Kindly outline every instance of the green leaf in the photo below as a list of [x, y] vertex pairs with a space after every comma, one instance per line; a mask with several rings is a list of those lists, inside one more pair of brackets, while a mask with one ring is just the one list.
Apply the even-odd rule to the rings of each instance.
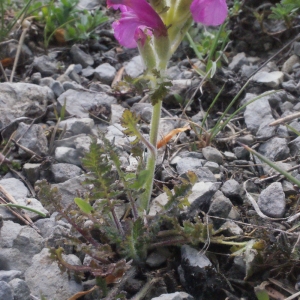
[[280, 167], [274, 162], [270, 160], [264, 156], [257, 152], [251, 148], [245, 145], [240, 143], [243, 147], [251, 153], [256, 156], [262, 161], [267, 164], [274, 169], [284, 176], [289, 180], [295, 184], [299, 187], [300, 187], [300, 181], [289, 173]]
[[75, 198], [74, 201], [77, 205], [83, 212], [88, 214], [92, 213], [94, 209], [93, 208], [89, 203], [84, 200], [80, 198]]
[[140, 119], [141, 118], [134, 113], [127, 109], [123, 112], [121, 120], [121, 125], [125, 128], [123, 131], [123, 133], [129, 136], [135, 136], [136, 138], [135, 140], [130, 143], [135, 144], [140, 140], [140, 138], [141, 134], [138, 129], [137, 126]]
[[162, 101], [163, 98], [167, 95], [169, 90], [169, 89], [167, 88], [172, 86], [172, 83], [169, 81], [165, 81], [161, 83], [160, 83], [157, 88], [149, 93], [151, 98], [151, 103], [153, 106], [159, 102], [157, 101]]
[[135, 182], [129, 186], [132, 190], [133, 189], [137, 190], [143, 187], [145, 182], [150, 175], [150, 171], [148, 170], [141, 170], [137, 175]]
[[135, 222], [129, 221], [128, 224], [129, 228], [131, 225], [130, 232], [130, 233], [126, 235], [126, 239], [123, 245], [123, 247], [125, 254], [133, 259], [134, 261], [139, 262], [146, 258], [147, 251], [147, 242], [145, 234], [145, 230], [142, 218], [138, 218]]
[[258, 300], [268, 300], [270, 299], [268, 293], [264, 287], [262, 286], [263, 284], [263, 283], [259, 286], [254, 287], [255, 294]]
[[20, 205], [14, 204], [0, 204], [0, 208], [2, 206], [13, 207], [26, 210], [33, 212], [40, 215], [40, 216], [45, 217], [46, 217], [46, 214], [43, 213], [31, 208], [27, 206]]

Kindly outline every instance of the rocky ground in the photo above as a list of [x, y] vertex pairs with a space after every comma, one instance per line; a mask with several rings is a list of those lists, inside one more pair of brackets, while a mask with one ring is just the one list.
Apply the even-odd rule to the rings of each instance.
[[[168, 75], [173, 84], [165, 100], [160, 129], [161, 138], [175, 128], [186, 126], [188, 119], [197, 125], [201, 125], [205, 112], [221, 87], [226, 84], [219, 100], [210, 113], [206, 123], [207, 129], [212, 128], [220, 115], [250, 77], [256, 72], [234, 106], [227, 113], [232, 113], [247, 102], [266, 92], [276, 91], [260, 98], [240, 111], [209, 145], [203, 135], [201, 139], [192, 129], [184, 132], [160, 150], [150, 215], [154, 216], [166, 202], [166, 194], [161, 190], [164, 184], [172, 188], [187, 171], [194, 171], [198, 178], [189, 197], [190, 207], [185, 213], [187, 219], [208, 216], [216, 231], [221, 229], [226, 237], [237, 237], [234, 241], [263, 240], [263, 251], [249, 248], [239, 255], [232, 258], [229, 245], [200, 244], [196, 247], [184, 246], [158, 248], [150, 251], [144, 267], [138, 270], [129, 269], [119, 282], [111, 284], [107, 299], [122, 298], [117, 293], [125, 291], [123, 299], [204, 299], [208, 300], [227, 299], [257, 299], [253, 288], [265, 281], [269, 281], [269, 290], [277, 300], [298, 292], [299, 259], [298, 230], [298, 188], [247, 151], [240, 143], [246, 144], [276, 163], [300, 180], [299, 158], [300, 104], [300, 41], [298, 28], [286, 29], [281, 21], [266, 21], [264, 33], [249, 9], [260, 10], [255, 0], [252, 6], [229, 21], [231, 43], [225, 52], [229, 63], [224, 62], [214, 77], [199, 88], [202, 79], [192, 65], [202, 66], [185, 41], [178, 51], [168, 67]], [[66, 206], [73, 203], [74, 198], [88, 189], [82, 185], [86, 175], [81, 159], [88, 150], [93, 137], [103, 132], [108, 140], [113, 141], [119, 150], [123, 168], [130, 172], [136, 162], [127, 153], [130, 145], [120, 126], [120, 117], [127, 107], [142, 117], [141, 129], [147, 134], [152, 111], [146, 92], [141, 95], [129, 90], [120, 92], [112, 88], [118, 78], [125, 74], [135, 78], [143, 73], [143, 65], [137, 50], [122, 49], [115, 41], [110, 26], [106, 25], [98, 30], [100, 40], [62, 46], [52, 45], [47, 54], [39, 46], [38, 39], [29, 32], [22, 50], [20, 63], [12, 83], [5, 82], [4, 74], [0, 74], [0, 119], [2, 175], [0, 181], [1, 203], [14, 201], [45, 213], [47, 217], [43, 218], [35, 213], [17, 214], [7, 208], [0, 208], [2, 219], [0, 235], [0, 299], [11, 300], [46, 299], [103, 299], [98, 290], [73, 298], [76, 293], [93, 288], [95, 279], [87, 273], [81, 281], [74, 273], [61, 272], [57, 263], [50, 258], [48, 247], [64, 246], [64, 258], [69, 264], [88, 266], [90, 257], [62, 242], [72, 231], [71, 225], [64, 220], [57, 220], [57, 213], [51, 207], [41, 203], [34, 187], [38, 181], [45, 179], [62, 194], [62, 204]], [[1, 58], [13, 57], [16, 51], [17, 41], [0, 43]], [[12, 66], [5, 65], [5, 75], [9, 78]], [[275, 126], [270, 126], [276, 119], [289, 117]], [[146, 295], [134, 297], [146, 286]], [[65, 105], [65, 117], [58, 122], [58, 117], [63, 115], [62, 110]], [[120, 211], [120, 218], [125, 214], [125, 205]], [[188, 106], [184, 106], [192, 96], [193, 102]], [[180, 95], [184, 102], [179, 103], [176, 94]]]

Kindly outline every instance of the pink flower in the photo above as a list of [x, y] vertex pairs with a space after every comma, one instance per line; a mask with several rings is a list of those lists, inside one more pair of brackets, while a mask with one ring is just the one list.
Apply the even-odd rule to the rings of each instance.
[[227, 16], [228, 10], [225, 0], [193, 0], [193, 1], [190, 7], [191, 12], [194, 20], [197, 22], [203, 23], [205, 25], [211, 26], [215, 26], [219, 25], [223, 23]]
[[146, 0], [107, 0], [108, 7], [112, 7], [115, 9], [119, 9], [122, 11], [120, 20], [114, 22], [112, 26], [114, 30], [114, 34], [119, 43], [124, 46], [128, 48], [136, 48], [138, 39], [143, 46], [146, 39], [146, 35], [153, 35], [157, 37], [167, 35], [167, 30], [159, 15], [155, 11], [149, 4]]

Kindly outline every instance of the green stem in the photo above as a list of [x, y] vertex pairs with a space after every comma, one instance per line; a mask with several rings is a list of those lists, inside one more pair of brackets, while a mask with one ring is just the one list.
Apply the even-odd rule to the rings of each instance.
[[[145, 191], [144, 192], [141, 196], [139, 208], [142, 214], [145, 210], [148, 214], [149, 207], [149, 203], [151, 199], [151, 195], [152, 193], [156, 162], [157, 153], [156, 151], [154, 152], [149, 152], [147, 159], [147, 164], [146, 169], [149, 170], [149, 175], [146, 180], [144, 186]], [[153, 107], [152, 119], [151, 121], [150, 136], [149, 140], [152, 145], [156, 148], [156, 144], [157, 144], [159, 124], [161, 113], [162, 101], [158, 101]]]

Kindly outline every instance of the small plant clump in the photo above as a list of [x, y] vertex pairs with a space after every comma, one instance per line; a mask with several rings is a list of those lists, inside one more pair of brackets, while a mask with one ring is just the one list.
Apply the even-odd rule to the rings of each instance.
[[60, 1], [37, 2], [30, 6], [29, 14], [33, 15], [44, 27], [44, 45], [47, 49], [50, 41], [54, 37], [59, 44], [64, 44], [68, 41], [72, 40], [75, 41], [80, 41], [95, 38], [94, 31], [98, 26], [107, 21], [107, 18], [101, 10], [96, 10], [92, 12], [85, 9], [80, 9], [77, 7], [79, 0], [58, 0]]
[[270, 7], [272, 12], [269, 16], [270, 19], [280, 20], [284, 21], [287, 28], [291, 28], [293, 24], [293, 21], [296, 20], [297, 16], [299, 16], [300, 2], [299, 0], [281, 0], [280, 3], [276, 3], [275, 6]]
[[[63, 247], [51, 248], [51, 256], [57, 260], [61, 270], [81, 274], [82, 279], [96, 279], [96, 288], [103, 298], [116, 292], [110, 285], [124, 279], [127, 274], [143, 276], [150, 276], [145, 263], [150, 252], [159, 248], [169, 249], [183, 245], [189, 245], [207, 248], [209, 244], [228, 248], [228, 253], [234, 256], [241, 256], [246, 264], [246, 279], [251, 276], [260, 269], [257, 264], [270, 264], [271, 249], [277, 246], [267, 238], [265, 231], [251, 239], [224, 235], [222, 228], [216, 230], [204, 211], [195, 212], [193, 217], [184, 217], [190, 205], [188, 198], [191, 193], [193, 185], [197, 182], [197, 176], [191, 172], [187, 172], [187, 179], [181, 179], [181, 183], [174, 186], [173, 191], [164, 186], [164, 191], [168, 198], [167, 202], [155, 216], [147, 214], [140, 199], [143, 192], [143, 184], [149, 174], [144, 168], [143, 154], [144, 148], [138, 138], [132, 142], [132, 155], [137, 159], [138, 163], [136, 171], [128, 172], [122, 166], [118, 153], [118, 148], [101, 135], [101, 143], [94, 141], [91, 145], [90, 150], [82, 160], [84, 168], [88, 171], [85, 182], [90, 191], [75, 198], [73, 204], [66, 207], [62, 204], [62, 200], [56, 188], [51, 188], [45, 180], [36, 185], [40, 201], [50, 210], [59, 212], [59, 217], [67, 220], [80, 235], [76, 234], [67, 237], [64, 242], [68, 245], [72, 245], [78, 254], [85, 254], [91, 257], [90, 263], [85, 266], [73, 266], [64, 261], [62, 255]], [[128, 124], [130, 118], [132, 129], [137, 119], [131, 111], [125, 111], [123, 118], [123, 125]], [[278, 258], [278, 268], [287, 268], [285, 264]], [[121, 207], [126, 208], [125, 214], [121, 217], [119, 211]], [[276, 257], [280, 256], [278, 248]]]

